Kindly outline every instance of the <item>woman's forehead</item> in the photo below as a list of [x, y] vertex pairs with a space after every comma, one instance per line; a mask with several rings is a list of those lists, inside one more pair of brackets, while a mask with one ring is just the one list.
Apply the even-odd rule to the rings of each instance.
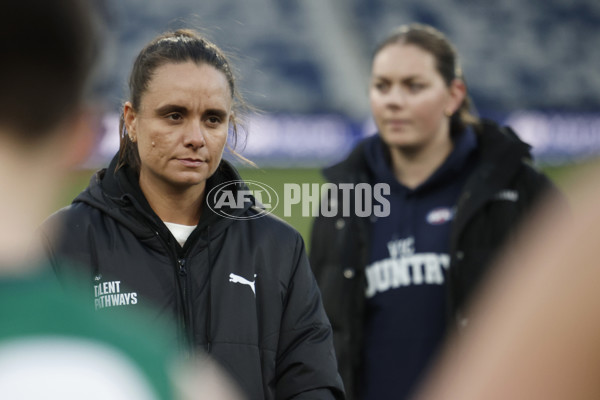
[[374, 56], [372, 67], [372, 74], [375, 78], [379, 75], [385, 76], [392, 75], [422, 75], [437, 72], [435, 58], [431, 53], [418, 46], [410, 44], [393, 43], [383, 48]]
[[186, 62], [184, 63], [169, 63], [162, 65], [155, 70], [146, 90], [142, 97], [142, 103], [161, 103], [165, 101], [172, 101], [209, 100], [223, 103], [223, 106], [228, 108], [231, 102], [231, 96], [228, 82], [225, 74], [209, 64], [197, 64], [193, 62]]

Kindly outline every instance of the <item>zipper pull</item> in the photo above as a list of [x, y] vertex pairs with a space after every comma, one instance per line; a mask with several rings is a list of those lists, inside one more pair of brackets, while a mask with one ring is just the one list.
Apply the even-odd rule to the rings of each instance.
[[179, 259], [178, 262], [179, 271], [179, 275], [183, 277], [187, 275], [187, 271], [185, 267], [185, 259]]

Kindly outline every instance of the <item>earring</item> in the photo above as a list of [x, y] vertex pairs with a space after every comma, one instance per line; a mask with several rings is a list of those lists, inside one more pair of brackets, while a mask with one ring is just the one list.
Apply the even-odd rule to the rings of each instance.
[[155, 143], [153, 140], [151, 143], [152, 147], [155, 147]]
[[444, 113], [445, 116], [447, 117], [451, 117], [453, 114], [453, 112], [449, 111], [446, 110]]

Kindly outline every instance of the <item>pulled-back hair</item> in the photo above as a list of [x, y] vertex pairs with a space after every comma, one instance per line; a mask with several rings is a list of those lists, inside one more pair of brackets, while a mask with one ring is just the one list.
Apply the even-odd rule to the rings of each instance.
[[[193, 62], [199, 65], [208, 64], [225, 75], [233, 102], [233, 110], [231, 124], [234, 148], [238, 138], [238, 123], [236, 119], [236, 111], [248, 108], [235, 84], [235, 77], [227, 57], [216, 45], [200, 35], [195, 30], [185, 29], [180, 29], [175, 31], [163, 33], [154, 39], [143, 48], [135, 60], [129, 81], [130, 102], [134, 111], [138, 112], [142, 97], [148, 89], [153, 76], [157, 68], [169, 63], [178, 63]], [[124, 116], [121, 111], [120, 124], [120, 139], [119, 158], [117, 166], [117, 170], [126, 164], [138, 172], [140, 168], [140, 161], [137, 144], [129, 140], [124, 121]]]
[[[414, 45], [429, 53], [434, 57], [436, 67], [448, 88], [455, 79], [459, 79], [466, 83], [463, 74], [458, 57], [457, 51], [444, 34], [429, 25], [419, 24], [418, 23], [401, 26], [392, 31], [375, 49], [373, 56], [375, 56], [383, 49], [390, 45], [397, 44]], [[472, 104], [468, 92], [459, 108], [452, 116], [450, 122], [450, 132], [453, 134], [460, 132], [468, 125], [479, 125], [479, 120], [474, 114], [472, 108]]]
[[0, 125], [17, 134], [17, 139], [29, 142], [43, 139], [51, 130], [72, 113], [81, 102], [86, 88], [87, 80], [98, 51], [98, 22], [89, 8], [86, 0], [65, 0], [51, 1], [29, 0], [4, 1], [0, 15], [0, 53], [2, 57], [0, 64]]

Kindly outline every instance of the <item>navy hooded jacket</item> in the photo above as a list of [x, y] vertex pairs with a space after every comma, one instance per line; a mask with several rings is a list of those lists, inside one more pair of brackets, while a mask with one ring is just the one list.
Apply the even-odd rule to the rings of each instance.
[[[253, 218], [262, 211], [251, 202], [245, 202], [243, 207], [228, 209], [229, 218], [215, 214], [206, 203], [199, 223], [182, 248], [150, 207], [137, 184], [136, 174], [126, 166], [115, 172], [116, 156], [107, 170], [102, 170], [92, 177], [89, 187], [76, 198], [70, 206], [53, 215], [44, 227], [58, 223], [61, 227], [61, 235], [47, 237], [49, 258], [59, 275], [63, 275], [64, 265], [78, 265], [89, 285], [90, 301], [99, 312], [109, 312], [114, 308], [145, 306], [154, 310], [156, 317], [173, 317], [178, 321], [172, 337], [184, 346], [205, 350], [225, 368], [249, 399], [340, 399], [344, 397], [333, 349], [331, 328], [322, 306], [320, 294], [306, 257], [302, 238], [292, 227], [270, 215]], [[207, 192], [222, 183], [241, 179], [230, 163], [222, 161], [216, 172], [207, 182]]]
[[[448, 268], [444, 272], [444, 290], [442, 294], [446, 310], [440, 323], [450, 329], [464, 325], [467, 317], [464, 312], [469, 300], [497, 256], [517, 230], [521, 222], [544, 196], [555, 190], [549, 179], [531, 166], [530, 148], [509, 127], [501, 127], [491, 121], [483, 120], [476, 130], [476, 147], [473, 151], [473, 161], [465, 176], [458, 174], [459, 187], [448, 228], [450, 232], [447, 245]], [[375, 223], [367, 217], [337, 215], [333, 217], [318, 216], [315, 220], [312, 228], [310, 261], [321, 291], [325, 308], [333, 328], [336, 356], [348, 399], [356, 399], [361, 382], [361, 372], [365, 364], [364, 354], [368, 285], [366, 266], [375, 260], [377, 251], [371, 249]], [[368, 138], [359, 144], [345, 160], [324, 170], [323, 174], [329, 182], [358, 184], [363, 183], [377, 184], [379, 180], [370, 166], [366, 149], [372, 139]], [[428, 208], [422, 213], [440, 223], [448, 218], [447, 204], [437, 212]], [[388, 398], [400, 398], [397, 393], [387, 393]], [[414, 213], [409, 210], [398, 210], [408, 216]], [[337, 204], [338, 211], [348, 207], [343, 204]], [[410, 248], [410, 242], [398, 246]], [[410, 325], [411, 321], [403, 322]]]

